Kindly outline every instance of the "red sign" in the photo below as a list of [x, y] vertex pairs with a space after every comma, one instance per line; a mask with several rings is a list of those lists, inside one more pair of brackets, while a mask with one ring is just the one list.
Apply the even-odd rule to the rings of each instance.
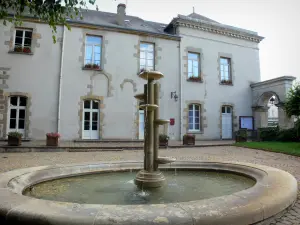
[[172, 127], [175, 123], [175, 119], [174, 118], [170, 118], [170, 124]]

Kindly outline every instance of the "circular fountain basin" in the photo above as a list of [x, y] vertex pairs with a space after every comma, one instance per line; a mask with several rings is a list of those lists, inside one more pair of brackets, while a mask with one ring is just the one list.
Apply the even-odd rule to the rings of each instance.
[[[160, 167], [163, 172], [167, 167], [170, 171], [165, 173], [175, 173], [175, 167], [178, 174], [182, 173], [182, 187], [186, 186], [190, 193], [193, 186], [186, 182], [189, 182], [187, 174], [192, 172], [194, 176], [202, 176], [206, 173], [217, 174], [227, 174], [228, 179], [237, 181], [244, 180], [248, 185], [236, 188], [224, 187], [220, 195], [201, 196], [198, 191], [188, 194], [186, 199], [178, 197], [178, 201], [172, 201], [177, 198], [178, 193], [173, 194], [174, 198], [168, 195], [171, 202], [164, 198], [164, 203], [158, 201], [159, 197], [147, 204], [142, 203], [134, 204], [123, 202], [110, 203], [108, 198], [101, 203], [97, 204], [96, 198], [92, 201], [86, 201], [93, 204], [81, 204], [85, 202], [66, 202], [62, 199], [45, 200], [23, 195], [29, 187], [48, 184], [66, 179], [76, 179], [89, 176], [99, 176], [99, 179], [108, 172], [115, 172], [119, 179], [124, 178], [124, 172], [121, 176], [119, 171], [138, 170], [141, 166], [141, 162], [112, 162], [93, 164], [46, 166], [14, 170], [0, 175], [0, 224], [53, 224], [57, 225], [74, 224], [82, 225], [89, 224], [101, 225], [112, 224], [128, 224], [132, 225], [151, 224], [202, 224], [212, 225], [221, 224], [242, 225], [258, 223], [278, 214], [293, 204], [297, 197], [297, 180], [287, 172], [270, 167], [245, 163], [217, 162], [176, 162], [171, 165], [164, 165]], [[216, 188], [217, 179], [210, 181], [211, 190]], [[171, 182], [173, 174], [166, 179]], [[201, 183], [197, 183], [196, 190]], [[163, 187], [164, 191], [170, 187]], [[116, 182], [113, 187], [117, 187]]]

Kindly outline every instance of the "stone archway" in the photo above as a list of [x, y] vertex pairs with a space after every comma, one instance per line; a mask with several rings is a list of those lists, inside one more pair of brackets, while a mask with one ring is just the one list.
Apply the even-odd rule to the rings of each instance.
[[284, 76], [273, 79], [265, 81], [252, 84], [250, 86], [252, 89], [252, 106], [254, 119], [255, 123], [254, 125], [255, 129], [269, 126], [268, 125], [268, 109], [269, 109], [268, 105], [269, 99], [273, 96], [275, 96], [275, 104], [278, 108], [278, 124], [280, 128], [290, 128], [294, 126], [294, 119], [287, 117], [283, 106], [287, 96], [288, 91], [292, 88], [293, 82], [296, 78], [291, 76]]

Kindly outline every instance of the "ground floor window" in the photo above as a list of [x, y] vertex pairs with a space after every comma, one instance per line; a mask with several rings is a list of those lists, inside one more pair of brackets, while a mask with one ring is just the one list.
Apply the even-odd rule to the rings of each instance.
[[189, 112], [188, 116], [189, 124], [188, 130], [191, 131], [199, 132], [200, 130], [200, 105], [196, 104], [190, 104], [189, 107]]
[[82, 123], [83, 129], [83, 136], [82, 134], [83, 139], [99, 139], [99, 131], [100, 111], [100, 103], [99, 101], [91, 100], [85, 100], [83, 103], [83, 125]]
[[8, 115], [8, 132], [11, 132], [15, 131], [19, 132], [23, 134], [23, 138], [25, 136], [26, 114], [27, 98], [22, 96], [12, 96], [9, 98]]

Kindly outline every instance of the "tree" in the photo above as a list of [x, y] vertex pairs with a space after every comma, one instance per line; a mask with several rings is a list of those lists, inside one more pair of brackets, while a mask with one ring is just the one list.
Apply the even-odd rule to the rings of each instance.
[[288, 93], [286, 102], [285, 103], [285, 108], [287, 115], [287, 116], [292, 117], [290, 116], [295, 116], [299, 118], [300, 116], [300, 83], [296, 83], [293, 88], [290, 89]]
[[49, 24], [52, 29], [54, 44], [56, 40], [55, 34], [57, 30], [56, 25], [65, 25], [70, 31], [70, 27], [67, 22], [67, 18], [73, 19], [79, 16], [82, 19], [81, 11], [87, 8], [87, 1], [94, 6], [95, 0], [0, 0], [0, 19], [2, 19], [5, 26], [8, 21], [12, 23], [17, 26], [22, 24], [22, 18], [29, 15], [42, 21]]

